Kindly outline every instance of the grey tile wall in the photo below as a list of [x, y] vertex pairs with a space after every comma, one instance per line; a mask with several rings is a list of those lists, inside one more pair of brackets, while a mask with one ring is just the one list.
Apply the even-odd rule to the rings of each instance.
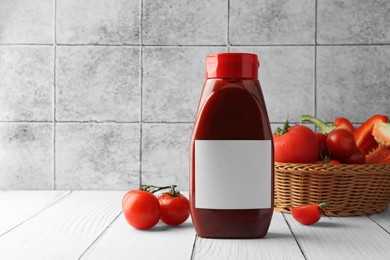
[[163, 1], [147, 0], [143, 0], [142, 7], [143, 14], [142, 23], [142, 43], [148, 45], [227, 45], [227, 26], [228, 6], [226, 0], [200, 0], [196, 1], [190, 0], [167, 0]]
[[101, 0], [97, 1], [93, 0], [85, 0], [81, 1], [75, 0], [56, 0], [57, 5], [56, 14], [56, 42], [60, 44], [111, 44], [115, 45], [130, 44], [140, 44], [140, 16], [139, 1], [117, 0]]
[[139, 182], [140, 158], [140, 128], [139, 124], [133, 124], [123, 123], [119, 124], [111, 123], [60, 123], [56, 125], [56, 152], [55, 156], [56, 170], [55, 188], [60, 189], [102, 189], [106, 190], [115, 189], [120, 189], [124, 190]]
[[371, 1], [357, 0], [257, 0], [202, 0], [198, 1], [180, 0], [155, 1], [149, 0], [40, 0], [2, 0], [0, 4], [0, 189], [108, 189], [124, 190], [137, 187], [140, 183], [177, 184], [181, 190], [188, 190], [189, 144], [193, 122], [205, 75], [205, 55], [211, 52], [253, 52], [259, 55], [261, 64], [259, 74], [273, 129], [280, 125], [288, 118], [295, 123], [303, 113], [318, 115], [328, 121], [338, 116], [347, 116], [356, 126], [374, 113], [390, 114], [390, 3], [386, 0]]
[[292, 0], [264, 0], [260, 1], [254, 0], [230, 0], [230, 43], [233, 45], [256, 45], [273, 44], [277, 45], [284, 44], [315, 44], [315, 1], [311, 0], [302, 0], [298, 1]]
[[144, 122], [192, 122], [194, 118], [199, 100], [200, 93], [204, 82], [205, 72], [204, 61], [207, 53], [220, 52], [227, 52], [227, 47], [205, 47], [145, 47], [143, 53], [143, 113], [142, 117]]
[[4, 0], [0, 2], [0, 43], [21, 44], [54, 44], [54, 0], [42, 0], [38, 1], [32, 0]]
[[58, 46], [56, 51], [57, 55], [56, 60], [56, 119], [59, 121], [107, 121], [140, 122], [140, 72], [139, 63], [140, 51], [138, 47], [120, 46]]
[[54, 64], [54, 49], [49, 46], [0, 46], [0, 120], [7, 121], [50, 121], [53, 117], [53, 102]]
[[35, 123], [30, 122], [22, 123], [0, 123], [0, 154], [1, 158], [0, 163], [0, 189], [51, 189], [53, 185], [53, 125], [49, 123]]

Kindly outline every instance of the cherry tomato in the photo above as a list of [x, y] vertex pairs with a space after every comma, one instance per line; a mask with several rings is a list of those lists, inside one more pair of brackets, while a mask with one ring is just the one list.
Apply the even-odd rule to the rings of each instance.
[[287, 123], [282, 131], [280, 128], [273, 136], [274, 144], [275, 157], [275, 161], [279, 162], [290, 163], [309, 163], [314, 162], [318, 159], [319, 155], [319, 142], [314, 132], [309, 128], [305, 126], [301, 125], [296, 125], [289, 128]]
[[296, 220], [300, 223], [306, 225], [311, 225], [317, 223], [320, 219], [323, 213], [322, 209], [326, 207], [326, 203], [321, 203], [319, 204], [313, 204], [305, 205], [294, 207], [291, 208], [291, 213], [295, 220]]
[[335, 160], [331, 160], [325, 161], [327, 160], [323, 161], [318, 161], [314, 163], [317, 164], [341, 164], [339, 161]]
[[160, 218], [160, 205], [158, 199], [151, 193], [146, 191], [138, 190], [131, 190], [125, 194], [122, 200], [122, 207], [125, 218], [128, 223], [132, 226], [137, 229], [143, 230], [148, 229], [156, 225]]
[[349, 164], [364, 164], [366, 161], [366, 157], [364, 153], [361, 149], [357, 148], [359, 149], [347, 159], [344, 163]]
[[355, 151], [357, 149], [354, 137], [352, 133], [347, 130], [343, 129], [335, 129], [329, 133], [327, 140], [327, 144], [331, 152], [331, 156], [338, 159], [342, 161], [344, 161], [352, 155]]
[[345, 129], [341, 129], [337, 128], [329, 133], [327, 140], [327, 146], [331, 153], [331, 157], [343, 163], [354, 164], [360, 164], [365, 163], [365, 155], [363, 151], [357, 147], [353, 133]]
[[189, 200], [184, 196], [180, 193], [174, 196], [170, 193], [162, 193], [158, 199], [160, 204], [161, 212], [161, 218], [160, 216], [161, 221], [168, 225], [172, 226], [176, 226], [181, 224], [187, 220], [190, 214], [190, 207]]

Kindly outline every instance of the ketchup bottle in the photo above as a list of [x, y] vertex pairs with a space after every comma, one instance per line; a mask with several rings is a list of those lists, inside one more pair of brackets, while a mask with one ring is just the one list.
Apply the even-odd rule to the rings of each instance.
[[266, 107], [258, 78], [259, 63], [257, 55], [246, 53], [221, 53], [208, 55], [206, 61], [206, 81], [204, 85], [194, 125], [190, 153], [190, 199], [192, 220], [197, 233], [200, 237], [213, 238], [260, 238], [265, 236], [269, 227], [273, 212], [273, 186], [274, 182], [273, 171], [273, 149], [272, 134]]

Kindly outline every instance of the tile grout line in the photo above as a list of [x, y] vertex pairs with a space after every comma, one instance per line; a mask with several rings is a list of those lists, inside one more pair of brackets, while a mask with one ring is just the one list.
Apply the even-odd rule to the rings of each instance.
[[227, 8], [227, 52], [230, 52], [230, 39], [229, 35], [230, 33], [230, 0], [228, 0], [227, 5], [228, 5]]
[[140, 122], [139, 126], [140, 126], [139, 147], [139, 185], [143, 184], [142, 183], [142, 157], [143, 155], [142, 150], [143, 142], [142, 144], [143, 132], [143, 80], [143, 58], [144, 54], [143, 39], [143, 32], [142, 28], [143, 24], [143, 0], [140, 0], [140, 25], [139, 29], [140, 39], [140, 56], [139, 60], [140, 70], [139, 80], [140, 88]]
[[[303, 43], [289, 44], [233, 44], [229, 43], [229, 46], [246, 47], [294, 47], [317, 46], [337, 47], [344, 46], [390, 46], [390, 42], [388, 43], [332, 43], [310, 44]], [[56, 44], [34, 43], [0, 43], [0, 46], [59, 46], [82, 47], [139, 47], [141, 44], [62, 44], [64, 43]], [[184, 48], [189, 47], [202, 47], [206, 48], [211, 47], [225, 47], [228, 45], [226, 44], [176, 44], [167, 45], [162, 44], [142, 44], [143, 47], [180, 47]]]
[[[133, 125], [138, 124], [139, 126], [140, 122], [138, 121], [127, 121], [129, 122], [123, 121], [56, 121], [56, 125], [63, 124], [135, 124]], [[142, 124], [192, 124], [195, 122], [191, 121], [143, 121]], [[24, 124], [29, 123], [33, 124], [37, 124], [54, 123], [51, 121], [31, 121], [27, 120], [23, 121], [8, 121], [0, 120], [0, 123], [5, 124]], [[278, 121], [274, 121], [269, 123], [273, 124], [283, 124], [286, 122]], [[301, 122], [295, 121], [288, 121], [292, 124], [297, 124]], [[364, 122], [350, 122], [353, 124], [361, 124]], [[331, 123], [331, 121], [327, 121], [326, 123]]]
[[54, 0], [53, 4], [54, 6], [53, 10], [54, 28], [53, 34], [54, 38], [54, 56], [53, 69], [54, 67], [53, 76], [53, 131], [53, 137], [52, 135], [53, 141], [53, 156], [52, 154], [53, 158], [52, 157], [53, 163], [53, 178], [52, 189], [56, 191], [56, 87], [57, 81], [56, 83], [57, 78], [56, 74], [57, 70], [56, 61], [57, 63], [57, 48], [56, 44], [57, 36], [56, 28], [57, 12], [57, 0]]
[[318, 13], [317, 8], [318, 4], [318, 0], [315, 0], [315, 21], [314, 27], [315, 25], [314, 38], [314, 44], [315, 42], [314, 49], [314, 116], [317, 117], [317, 17]]

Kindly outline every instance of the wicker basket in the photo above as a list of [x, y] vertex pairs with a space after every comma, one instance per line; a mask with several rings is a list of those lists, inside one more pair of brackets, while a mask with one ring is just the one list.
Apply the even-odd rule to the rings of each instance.
[[373, 214], [384, 211], [388, 207], [390, 200], [390, 164], [374, 164], [352, 165], [342, 164], [338, 165], [304, 164], [275, 163], [275, 192], [274, 194], [275, 210], [283, 212], [289, 212], [291, 207], [306, 204], [313, 203], [328, 202], [329, 206], [324, 211], [330, 216], [361, 216]]

